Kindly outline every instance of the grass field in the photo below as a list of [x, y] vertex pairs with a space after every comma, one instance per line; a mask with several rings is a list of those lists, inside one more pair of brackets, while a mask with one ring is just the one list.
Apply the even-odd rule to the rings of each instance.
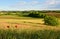
[[57, 26], [53, 27], [48, 25], [44, 25], [44, 20], [39, 18], [35, 18], [27, 17], [21, 17], [9, 15], [3, 15], [5, 16], [0, 16], [0, 29], [7, 29], [7, 26], [10, 26], [11, 29], [15, 29], [15, 26], [17, 26], [17, 29], [51, 29], [49, 28], [54, 29], [59, 29], [59, 27], [55, 27]]
[[60, 13], [54, 13], [50, 12], [52, 13], [44, 13], [51, 16], [54, 16], [60, 18]]
[[[46, 25], [44, 24], [44, 20], [40, 18], [36, 18], [26, 17], [21, 17], [9, 15], [4, 15], [0, 16], [0, 39], [60, 39], [60, 26], [52, 26]], [[60, 18], [58, 18], [59, 20], [60, 22]]]

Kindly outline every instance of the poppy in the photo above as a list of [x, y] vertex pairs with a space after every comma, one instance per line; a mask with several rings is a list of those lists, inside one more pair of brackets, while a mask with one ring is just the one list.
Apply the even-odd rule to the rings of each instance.
[[9, 28], [9, 26], [6, 27]]
[[14, 27], [17, 28], [17, 25]]

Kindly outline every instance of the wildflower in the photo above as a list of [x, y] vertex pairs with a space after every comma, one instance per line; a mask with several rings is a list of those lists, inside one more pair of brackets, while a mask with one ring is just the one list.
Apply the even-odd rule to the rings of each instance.
[[9, 28], [9, 26], [6, 27]]
[[17, 28], [17, 25], [14, 27]]

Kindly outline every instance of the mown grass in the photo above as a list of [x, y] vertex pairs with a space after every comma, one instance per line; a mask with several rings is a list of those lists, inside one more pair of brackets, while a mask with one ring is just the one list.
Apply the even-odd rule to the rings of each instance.
[[[22, 24], [33, 25], [37, 25], [45, 23], [43, 21], [43, 19], [35, 18], [25, 17], [21, 17], [8, 15], [4, 15], [0, 16], [0, 24], [1, 22], [0, 26], [3, 26], [5, 22], [6, 25], [6, 23], [10, 25], [8, 26], [15, 24]], [[39, 22], [38, 23], [38, 21], [39, 21]]]
[[58, 18], [60, 18], [60, 13], [45, 13], [45, 14], [50, 16], [54, 16]]

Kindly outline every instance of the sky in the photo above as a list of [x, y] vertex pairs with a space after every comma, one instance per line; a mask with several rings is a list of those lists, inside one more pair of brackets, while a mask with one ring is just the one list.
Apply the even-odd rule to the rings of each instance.
[[23, 10], [60, 10], [60, 0], [0, 0], [0, 11], [3, 10], [20, 10], [18, 11]]

